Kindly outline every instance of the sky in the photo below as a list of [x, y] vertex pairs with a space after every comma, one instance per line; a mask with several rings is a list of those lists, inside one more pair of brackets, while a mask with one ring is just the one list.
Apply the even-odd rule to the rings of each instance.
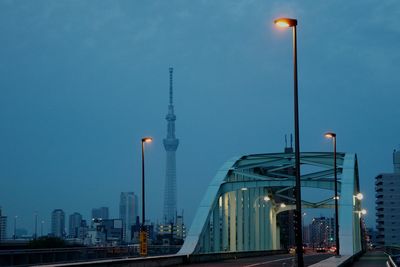
[[18, 216], [17, 226], [33, 231], [34, 213], [45, 222], [45, 232], [50, 230], [50, 212], [59, 207], [68, 215], [78, 211], [88, 220], [92, 208], [109, 206], [111, 217], [117, 218], [120, 191], [133, 191], [140, 195], [141, 163], [141, 137], [152, 136], [155, 140], [146, 146], [146, 213], [153, 222], [162, 217], [165, 159], [162, 139], [166, 137], [166, 116], [168, 109], [169, 67], [174, 67], [174, 100], [176, 117], [176, 136], [181, 140], [177, 153], [177, 174], [178, 210], [184, 214], [186, 224], [190, 225], [200, 201], [214, 175], [223, 163], [234, 156], [258, 153], [283, 152], [285, 134], [293, 133], [293, 84], [292, 35], [290, 30], [279, 30], [272, 23], [277, 17], [292, 17], [298, 20], [298, 58], [300, 133], [301, 151], [332, 151], [332, 143], [322, 136], [327, 131], [337, 132], [337, 151], [358, 153], [361, 190], [365, 193], [364, 206], [369, 212], [366, 218], [368, 225], [374, 226], [374, 177], [381, 172], [393, 172], [392, 153], [400, 145], [399, 132], [400, 66], [400, 30], [397, 25], [400, 15], [400, 2], [396, 0], [375, 1], [311, 0], [300, 1], [264, 0], [198, 0], [194, 1], [176, 0], [123, 0], [115, 1], [57, 0], [0, 0], [0, 205], [7, 216], [10, 234], [14, 216]]

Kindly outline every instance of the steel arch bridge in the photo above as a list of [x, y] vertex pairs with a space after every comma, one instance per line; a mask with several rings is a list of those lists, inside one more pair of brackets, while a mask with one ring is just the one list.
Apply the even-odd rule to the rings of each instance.
[[[276, 216], [281, 212], [295, 209], [295, 199], [291, 194], [295, 185], [295, 153], [271, 153], [247, 155], [229, 160], [221, 167], [210, 184], [199, 207], [184, 243], [178, 254], [193, 254], [223, 252], [228, 251], [232, 252], [280, 249], [279, 230], [276, 223]], [[339, 204], [339, 229], [340, 251], [342, 255], [353, 255], [362, 250], [361, 243], [360, 215], [361, 203], [355, 196], [359, 193], [359, 181], [357, 155], [350, 153], [337, 153], [337, 165]], [[329, 197], [315, 202], [302, 200], [302, 208], [334, 208], [334, 180], [333, 153], [301, 152], [301, 188], [323, 189], [330, 193]], [[287, 205], [280, 205], [283, 201]]]

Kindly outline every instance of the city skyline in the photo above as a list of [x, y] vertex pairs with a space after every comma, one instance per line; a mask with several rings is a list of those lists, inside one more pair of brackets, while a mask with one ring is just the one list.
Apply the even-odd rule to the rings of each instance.
[[368, 210], [366, 221], [368, 226], [374, 226], [374, 176], [392, 170], [391, 152], [400, 143], [399, 128], [394, 121], [400, 114], [396, 100], [400, 98], [397, 60], [400, 56], [397, 46], [400, 38], [396, 23], [400, 5], [395, 1], [376, 2], [369, 0], [359, 3], [340, 1], [319, 3], [288, 1], [253, 2], [209, 1], [184, 3], [179, 1], [151, 1], [144, 3], [118, 1], [94, 5], [89, 1], [70, 2], [64, 1], [1, 1], [0, 6], [1, 34], [6, 41], [0, 44], [0, 89], [0, 118], [2, 122], [0, 134], [0, 204], [8, 220], [8, 229], [13, 226], [14, 216], [18, 216], [17, 224], [33, 230], [35, 211], [40, 221], [44, 220], [46, 229], [50, 229], [50, 212], [61, 207], [67, 215], [76, 211], [89, 218], [92, 207], [110, 206], [110, 217], [118, 217], [118, 193], [125, 191], [140, 193], [140, 141], [143, 136], [152, 136], [154, 141], [146, 147], [147, 214], [153, 222], [163, 213], [163, 186], [165, 154], [162, 142], [165, 135], [165, 101], [167, 93], [168, 66], [174, 66], [176, 73], [176, 88], [182, 88], [174, 100], [179, 110], [179, 126], [176, 130], [181, 142], [178, 155], [178, 201], [185, 212], [185, 221], [189, 227], [205, 190], [222, 164], [233, 156], [256, 153], [280, 152], [284, 144], [284, 134], [292, 132], [292, 94], [290, 34], [275, 29], [272, 20], [284, 16], [298, 18], [299, 94], [301, 151], [332, 151], [331, 142], [322, 136], [327, 131], [336, 131], [338, 151], [353, 152], [358, 154], [361, 188], [365, 197], [363, 202]]

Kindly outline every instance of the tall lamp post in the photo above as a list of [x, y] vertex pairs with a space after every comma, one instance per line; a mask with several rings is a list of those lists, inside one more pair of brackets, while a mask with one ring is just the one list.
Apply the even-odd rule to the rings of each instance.
[[295, 172], [296, 176], [295, 191], [296, 206], [295, 215], [295, 232], [296, 244], [297, 266], [302, 267], [304, 266], [303, 253], [302, 228], [302, 223], [301, 216], [302, 218], [301, 203], [301, 195], [300, 154], [299, 127], [298, 100], [298, 89], [297, 66], [297, 32], [296, 28], [297, 24], [297, 20], [289, 18], [280, 18], [273, 21], [279, 27], [286, 28], [291, 27], [293, 30], [293, 44], [294, 82], [294, 114], [295, 148]]
[[34, 213], [35, 221], [35, 226], [34, 239], [37, 239], [37, 227], [38, 213], [36, 212]]
[[41, 236], [43, 236], [43, 226], [45, 222], [43, 219], [41, 222]]
[[333, 143], [334, 157], [334, 182], [335, 198], [334, 196], [335, 202], [335, 231], [336, 251], [336, 256], [340, 256], [340, 249], [339, 234], [339, 230], [338, 209], [338, 198], [337, 177], [337, 163], [336, 142], [336, 134], [332, 132], [329, 132], [325, 134], [326, 139], [327, 138], [332, 139]]
[[143, 137], [141, 141], [141, 145], [142, 165], [142, 221], [140, 235], [140, 255], [144, 257], [145, 256], [147, 256], [147, 230], [145, 226], [145, 166], [144, 161], [145, 163], [144, 156], [144, 144], [152, 141], [152, 137]]

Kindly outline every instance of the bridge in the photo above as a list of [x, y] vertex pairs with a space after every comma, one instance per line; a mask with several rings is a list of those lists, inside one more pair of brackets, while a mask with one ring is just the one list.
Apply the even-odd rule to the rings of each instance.
[[[267, 154], [246, 155], [228, 160], [217, 173], [210, 184], [198, 209], [182, 248], [178, 253], [188, 255], [192, 254], [270, 250], [280, 250], [279, 229], [276, 222], [277, 215], [282, 212], [295, 209], [295, 199], [292, 193], [295, 186], [295, 153], [271, 153]], [[359, 192], [359, 181], [357, 155], [350, 153], [337, 153], [338, 192], [340, 192], [339, 205], [339, 229], [340, 251], [341, 255], [354, 255], [362, 251], [360, 222], [361, 210], [360, 200], [355, 197]], [[300, 158], [301, 170], [301, 187], [327, 190], [334, 192], [334, 179], [333, 153], [325, 153], [309, 152], [302, 153]], [[303, 208], [334, 208], [334, 193], [330, 197], [311, 202], [303, 200], [301, 204]]]

